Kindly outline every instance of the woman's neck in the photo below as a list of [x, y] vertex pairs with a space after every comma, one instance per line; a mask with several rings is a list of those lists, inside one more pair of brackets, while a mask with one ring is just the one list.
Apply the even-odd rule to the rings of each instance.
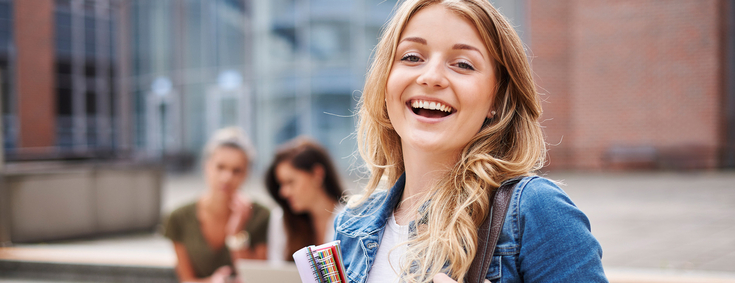
[[202, 196], [201, 201], [202, 209], [211, 215], [216, 216], [225, 216], [230, 214], [230, 207], [231, 197], [220, 194], [215, 194], [210, 191]]
[[400, 225], [405, 225], [416, 218], [415, 212], [421, 204], [419, 203], [430, 189], [435, 184], [446, 174], [450, 171], [457, 161], [459, 154], [449, 153], [443, 154], [418, 150], [404, 146], [403, 151], [405, 174], [405, 185], [401, 201], [396, 209], [395, 214], [396, 222]]

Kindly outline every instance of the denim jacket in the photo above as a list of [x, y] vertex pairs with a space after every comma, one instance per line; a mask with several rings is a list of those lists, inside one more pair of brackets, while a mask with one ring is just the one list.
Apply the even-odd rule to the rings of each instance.
[[[485, 277], [492, 282], [607, 282], [601, 262], [602, 252], [601, 247], [590, 231], [590, 224], [587, 218], [572, 202], [563, 190], [547, 179], [536, 176], [523, 178], [515, 187], [504, 223], [491, 264]], [[352, 283], [361, 283], [365, 282], [378, 250], [386, 223], [401, 197], [405, 182], [405, 175], [400, 177], [390, 190], [373, 193], [363, 204], [354, 208], [348, 208], [339, 214], [335, 220], [335, 239], [341, 240], [343, 260], [348, 281]]]

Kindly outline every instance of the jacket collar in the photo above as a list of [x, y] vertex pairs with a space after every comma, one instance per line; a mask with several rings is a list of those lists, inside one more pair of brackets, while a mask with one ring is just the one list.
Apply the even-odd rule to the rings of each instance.
[[390, 190], [374, 193], [364, 202], [358, 206], [353, 208], [347, 208], [345, 212], [350, 217], [346, 217], [346, 221], [336, 228], [341, 232], [352, 236], [374, 234], [383, 229], [401, 198], [405, 185], [405, 172], [398, 179]]

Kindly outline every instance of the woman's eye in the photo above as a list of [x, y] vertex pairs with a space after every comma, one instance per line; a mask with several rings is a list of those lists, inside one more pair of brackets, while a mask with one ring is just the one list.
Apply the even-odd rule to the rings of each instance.
[[413, 54], [406, 54], [408, 55], [404, 55], [401, 59], [401, 61], [414, 62], [418, 62], [421, 60], [417, 55]]
[[468, 70], [475, 70], [475, 68], [470, 64], [466, 62], [460, 62], [456, 65], [460, 68]]

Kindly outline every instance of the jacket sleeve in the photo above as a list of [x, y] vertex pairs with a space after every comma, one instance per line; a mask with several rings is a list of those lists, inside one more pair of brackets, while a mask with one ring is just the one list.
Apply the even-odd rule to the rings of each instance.
[[583, 212], [576, 207], [568, 196], [557, 186], [549, 180], [541, 178], [535, 178], [523, 187], [518, 203], [518, 224], [521, 247], [519, 258], [520, 274], [525, 282], [608, 282], [605, 276], [601, 260], [602, 254], [601, 246], [591, 233], [589, 220]]

